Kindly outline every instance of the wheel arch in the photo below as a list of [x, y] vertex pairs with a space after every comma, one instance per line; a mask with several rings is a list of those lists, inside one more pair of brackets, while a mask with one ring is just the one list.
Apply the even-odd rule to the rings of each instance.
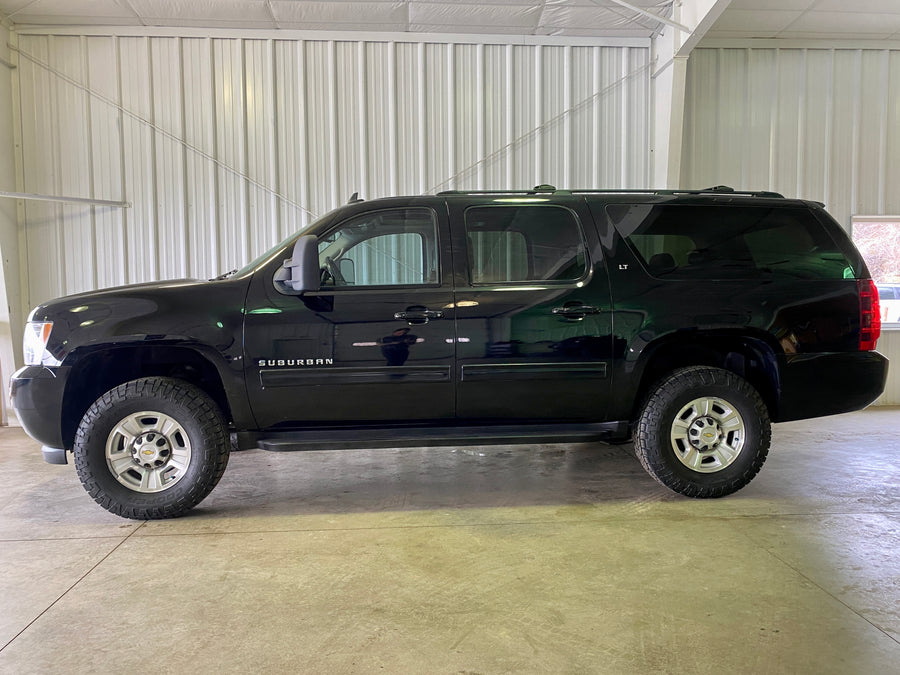
[[204, 391], [216, 403], [227, 423], [233, 422], [232, 409], [219, 369], [208, 358], [197, 349], [183, 345], [153, 344], [106, 346], [73, 352], [71, 369], [64, 392], [61, 414], [61, 432], [65, 447], [72, 447], [80, 420], [96, 399], [106, 392], [122, 384], [143, 377], [169, 377], [190, 383]]
[[636, 419], [652, 389], [663, 379], [675, 370], [693, 366], [709, 366], [729, 371], [748, 381], [759, 393], [772, 419], [777, 415], [780, 387], [779, 368], [776, 348], [763, 337], [729, 332], [693, 332], [682, 336], [671, 336], [654, 344], [649, 345], [642, 356], [644, 363], [631, 413], [631, 419]]

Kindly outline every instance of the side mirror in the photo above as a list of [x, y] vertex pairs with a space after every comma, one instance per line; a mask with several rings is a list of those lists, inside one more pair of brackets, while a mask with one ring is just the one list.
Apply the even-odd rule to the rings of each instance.
[[355, 285], [355, 264], [353, 260], [348, 258], [344, 258], [339, 261], [339, 269], [342, 277], [347, 285]]
[[299, 238], [294, 245], [291, 259], [285, 260], [283, 267], [275, 276], [276, 285], [281, 291], [292, 295], [319, 289], [320, 272], [318, 255], [317, 238], [313, 235], [306, 235]]

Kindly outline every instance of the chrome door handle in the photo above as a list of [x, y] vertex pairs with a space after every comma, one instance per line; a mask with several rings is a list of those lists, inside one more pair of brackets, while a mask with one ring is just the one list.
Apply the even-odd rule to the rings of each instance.
[[580, 319], [589, 314], [598, 314], [601, 310], [598, 308], [591, 306], [579, 304], [573, 304], [560, 307], [556, 307], [551, 310], [552, 314], [565, 318]]
[[410, 308], [406, 310], [393, 313], [396, 320], [405, 320], [411, 324], [424, 324], [433, 319], [443, 318], [443, 312], [439, 310], [433, 310], [422, 308]]

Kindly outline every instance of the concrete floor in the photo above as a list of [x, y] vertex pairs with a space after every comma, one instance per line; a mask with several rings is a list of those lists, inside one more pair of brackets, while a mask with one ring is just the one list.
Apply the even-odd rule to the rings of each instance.
[[628, 446], [593, 445], [356, 451], [285, 454], [252, 451], [235, 454], [218, 489], [190, 516], [174, 521], [134, 522], [111, 516], [93, 503], [79, 485], [74, 468], [44, 465], [37, 446], [17, 428], [0, 429], [0, 673], [574, 673], [900, 673], [900, 409], [876, 409], [838, 417], [775, 426], [772, 452], [760, 476], [739, 494], [716, 501], [694, 501], [669, 493], [644, 474]]

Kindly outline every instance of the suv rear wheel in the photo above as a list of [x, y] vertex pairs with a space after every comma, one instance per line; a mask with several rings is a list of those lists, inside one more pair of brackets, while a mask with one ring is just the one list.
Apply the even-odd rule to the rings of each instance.
[[634, 441], [637, 457], [645, 469], [661, 484], [679, 493], [696, 498], [720, 497], [735, 492], [751, 481], [763, 465], [768, 452], [771, 434], [768, 412], [758, 392], [744, 379], [726, 370], [707, 367], [692, 367], [676, 371], [659, 383], [650, 393], [638, 420]]
[[178, 379], [151, 377], [125, 383], [104, 394], [86, 412], [76, 433], [74, 455], [77, 472], [85, 488], [95, 501], [112, 513], [134, 519], [160, 519], [183, 515], [206, 497], [219, 481], [227, 464], [230, 444], [221, 413], [215, 403], [200, 389]]

